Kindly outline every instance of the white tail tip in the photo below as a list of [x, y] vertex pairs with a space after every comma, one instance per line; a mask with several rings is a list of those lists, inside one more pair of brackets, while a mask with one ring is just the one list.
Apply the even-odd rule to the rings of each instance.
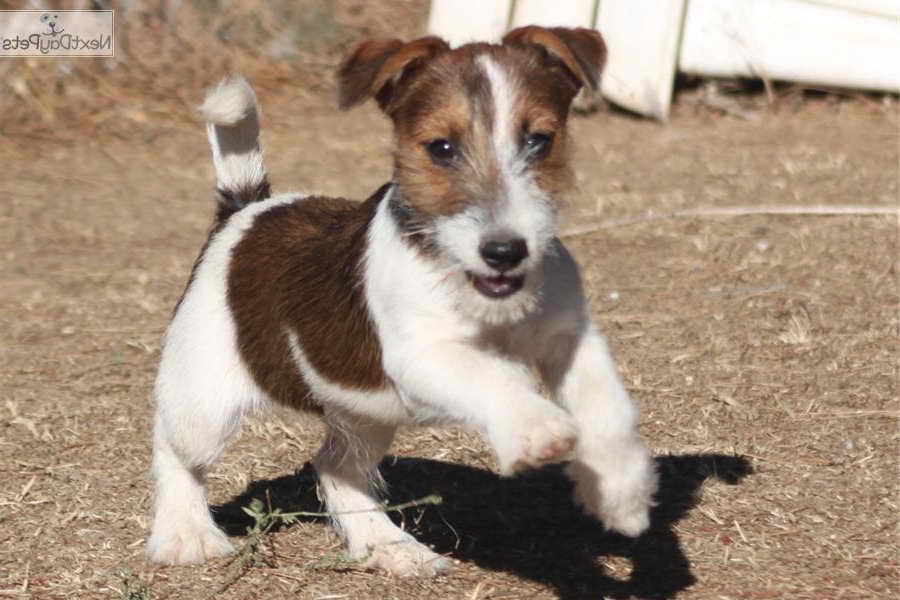
[[206, 121], [217, 125], [232, 126], [244, 119], [251, 112], [259, 112], [257, 100], [254, 91], [246, 80], [240, 76], [234, 76], [224, 80], [214, 89], [210, 91], [199, 109]]
[[216, 176], [218, 210], [217, 217], [222, 220], [249, 204], [269, 198], [270, 192], [259, 142], [260, 129], [258, 104], [255, 94], [249, 84], [243, 77], [235, 76], [225, 80], [208, 94], [200, 110], [207, 122], [207, 134], [211, 147]]

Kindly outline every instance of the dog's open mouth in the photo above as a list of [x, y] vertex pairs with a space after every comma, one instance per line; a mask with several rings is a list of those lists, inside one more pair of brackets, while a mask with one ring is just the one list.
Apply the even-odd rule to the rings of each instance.
[[500, 275], [490, 276], [482, 276], [471, 273], [467, 273], [468, 277], [477, 291], [489, 298], [499, 299], [508, 297], [521, 289], [524, 285], [525, 275], [515, 276]]

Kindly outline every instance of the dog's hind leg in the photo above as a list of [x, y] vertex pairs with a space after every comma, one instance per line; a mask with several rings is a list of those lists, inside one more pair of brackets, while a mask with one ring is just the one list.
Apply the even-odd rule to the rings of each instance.
[[[220, 375], [222, 365], [196, 364], [200, 359], [190, 360], [191, 356], [178, 356], [177, 341], [172, 342], [170, 334], [155, 388], [156, 414], [152, 471], [156, 486], [153, 527], [147, 546], [148, 557], [153, 561], [171, 564], [195, 563], [230, 553], [233, 549], [225, 534], [215, 525], [208, 507], [205, 481], [207, 470], [220, 455], [229, 439], [239, 430], [242, 417], [249, 407], [246, 400], [248, 389], [234, 378], [243, 379], [242, 368], [238, 366], [231, 375]], [[206, 357], [214, 362], [223, 357], [221, 353]]]
[[432, 575], [449, 570], [453, 564], [450, 560], [430, 550], [392, 522], [376, 498], [376, 493], [382, 482], [377, 466], [389, 447], [395, 432], [395, 427], [381, 424], [353, 422], [349, 419], [338, 422], [330, 418], [325, 443], [314, 460], [319, 479], [319, 493], [332, 517], [336, 529], [346, 544], [350, 558], [362, 560], [366, 566], [383, 569], [396, 575]]
[[208, 508], [205, 482], [206, 472], [223, 451], [227, 442], [239, 430], [242, 417], [258, 407], [262, 395], [242, 362], [234, 345], [234, 335], [224, 309], [211, 302], [203, 302], [203, 276], [202, 272], [185, 297], [169, 329], [154, 392], [156, 407], [152, 472], [155, 480], [154, 520], [147, 548], [149, 558], [156, 562], [175, 564], [199, 562], [231, 552], [232, 547], [226, 536], [215, 524]]
[[170, 427], [164, 424], [158, 418], [154, 437], [153, 472], [156, 483], [156, 494], [152, 532], [147, 544], [147, 554], [152, 561], [170, 564], [178, 564], [204, 562], [208, 559], [228, 554], [234, 549], [225, 534], [214, 523], [208, 507], [205, 483], [206, 471], [217, 453], [215, 447], [224, 445], [223, 432], [210, 432], [198, 433], [200, 439], [195, 438], [186, 444], [183, 438], [176, 441], [173, 437], [182, 437], [180, 433], [173, 434]]

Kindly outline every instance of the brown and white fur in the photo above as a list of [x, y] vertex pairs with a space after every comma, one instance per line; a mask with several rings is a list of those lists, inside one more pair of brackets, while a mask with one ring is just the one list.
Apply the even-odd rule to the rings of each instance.
[[633, 537], [645, 530], [657, 482], [652, 460], [637, 431], [638, 412], [621, 384], [605, 341], [590, 320], [575, 262], [555, 234], [558, 205], [570, 184], [566, 124], [570, 103], [582, 86], [595, 86], [606, 55], [602, 38], [595, 30], [527, 27], [511, 31], [499, 45], [471, 44], [452, 50], [439, 38], [365, 42], [352, 51], [339, 70], [339, 104], [346, 109], [374, 97], [393, 122], [396, 144], [394, 178], [365, 202], [292, 194], [270, 196], [258, 142], [259, 120], [256, 98], [244, 79], [226, 80], [203, 104], [217, 176], [218, 215], [167, 333], [155, 390], [156, 412], [153, 464], [156, 487], [155, 515], [147, 550], [152, 560], [167, 563], [193, 563], [229, 553], [233, 547], [212, 519], [206, 503], [205, 475], [247, 414], [275, 404], [320, 414], [328, 435], [314, 462], [320, 479], [319, 491], [351, 556], [396, 574], [437, 574], [452, 564], [397, 527], [379, 507], [377, 466], [400, 425], [462, 424], [480, 430], [495, 453], [502, 474], [567, 459], [578, 502], [610, 528]]

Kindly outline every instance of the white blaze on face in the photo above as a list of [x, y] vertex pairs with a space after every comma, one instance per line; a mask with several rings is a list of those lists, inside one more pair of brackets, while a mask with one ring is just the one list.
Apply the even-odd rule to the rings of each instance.
[[501, 176], [501, 197], [497, 199], [493, 216], [497, 228], [524, 238], [528, 244], [529, 254], [539, 258], [544, 253], [555, 230], [555, 217], [549, 197], [537, 184], [521, 147], [521, 139], [524, 132], [520, 131], [522, 119], [518, 114], [523, 105], [519, 96], [525, 83], [517, 74], [510, 71], [484, 53], [476, 59], [488, 79], [493, 100], [493, 121], [492, 144]]
[[488, 79], [493, 101], [493, 126], [492, 139], [494, 152], [505, 180], [515, 173], [518, 151], [515, 118], [515, 109], [517, 102], [518, 88], [518, 82], [490, 57], [485, 54], [477, 57], [477, 61]]
[[[494, 161], [499, 176], [490, 197], [475, 198], [459, 213], [435, 219], [436, 240], [446, 261], [445, 267], [454, 275], [445, 281], [458, 289], [458, 307], [461, 311], [482, 321], [495, 324], [519, 320], [538, 307], [543, 276], [543, 257], [552, 249], [551, 242], [555, 234], [555, 214], [551, 197], [538, 185], [530, 164], [521, 148], [524, 116], [519, 113], [525, 105], [524, 87], [528, 83], [505, 64], [485, 53], [474, 58], [488, 83], [492, 105], [486, 108], [492, 112], [490, 138], [490, 157], [484, 160]], [[480, 253], [481, 244], [498, 236], [523, 238], [527, 244], [528, 257], [505, 275], [524, 278], [524, 287], [510, 296], [500, 299], [485, 297], [475, 290], [468, 276], [496, 277], [497, 272], [485, 262]], [[474, 165], [473, 173], [488, 172]]]

